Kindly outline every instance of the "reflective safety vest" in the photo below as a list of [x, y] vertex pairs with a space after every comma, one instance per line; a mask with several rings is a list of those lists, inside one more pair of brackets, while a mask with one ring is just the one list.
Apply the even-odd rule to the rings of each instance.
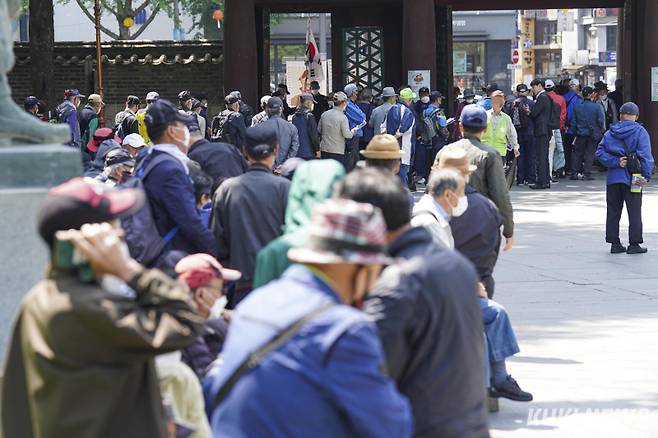
[[138, 129], [139, 133], [144, 139], [146, 144], [150, 146], [150, 139], [148, 135], [145, 119], [146, 111], [136, 113], [136, 117], [138, 124]]
[[487, 112], [487, 129], [482, 138], [482, 142], [492, 147], [498, 151], [501, 156], [506, 156], [507, 152], [507, 132], [512, 123], [511, 119], [508, 115], [501, 111], [496, 124], [493, 123], [493, 109], [488, 111]]

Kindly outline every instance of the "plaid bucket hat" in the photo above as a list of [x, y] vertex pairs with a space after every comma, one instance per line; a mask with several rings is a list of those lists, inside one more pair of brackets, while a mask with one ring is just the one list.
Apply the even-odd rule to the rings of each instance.
[[299, 263], [328, 264], [342, 263], [367, 265], [374, 264], [391, 264], [394, 260], [385, 254], [385, 242], [386, 225], [380, 209], [371, 205], [344, 199], [330, 199], [317, 206], [313, 212], [310, 227], [309, 239], [304, 247], [290, 249], [287, 256], [292, 260]]

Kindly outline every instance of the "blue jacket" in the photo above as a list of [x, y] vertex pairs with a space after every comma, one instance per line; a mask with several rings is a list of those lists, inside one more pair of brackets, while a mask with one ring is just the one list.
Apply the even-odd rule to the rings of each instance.
[[407, 106], [401, 121], [400, 115], [402, 103], [399, 103], [391, 107], [386, 118], [387, 133], [393, 135], [399, 130], [400, 133], [406, 133], [413, 126], [412, 137], [412, 143], [415, 143], [416, 137], [416, 125], [414, 122], [416, 116], [412, 108], [408, 107]]
[[[345, 113], [346, 117], [348, 118], [349, 126], [350, 130], [366, 121], [366, 116], [357, 104], [348, 99], [347, 107]], [[361, 138], [363, 135], [363, 129], [358, 129], [356, 136]]]
[[488, 110], [492, 109], [492, 101], [491, 97], [485, 97], [485, 98], [478, 102], [477, 101], [477, 105], [483, 108], [488, 111]]
[[654, 165], [654, 160], [652, 156], [651, 144], [649, 135], [645, 128], [638, 123], [630, 121], [623, 121], [611, 126], [609, 130], [604, 136], [597, 149], [596, 154], [597, 159], [605, 166], [609, 169], [607, 180], [607, 185], [621, 183], [630, 186], [631, 180], [631, 176], [627, 169], [619, 166], [619, 161], [622, 156], [628, 156], [629, 153], [635, 152], [640, 160], [642, 169], [642, 175], [649, 181]]
[[600, 105], [589, 100], [583, 100], [583, 102], [575, 107], [573, 111], [572, 119], [570, 119], [570, 126], [574, 129], [574, 133], [576, 136], [593, 138], [597, 135], [596, 129], [602, 134], [605, 128], [605, 117]]
[[571, 125], [571, 121], [573, 117], [574, 110], [576, 106], [583, 102], [583, 98], [574, 91], [570, 90], [563, 96], [567, 105], [567, 122], [569, 126], [567, 132], [573, 135], [575, 134], [575, 129]]
[[232, 317], [231, 326], [223, 349], [224, 361], [221, 366], [212, 370], [204, 382], [205, 406], [211, 406], [213, 398], [227, 378], [244, 360], [248, 354], [263, 346], [275, 335], [310, 311], [329, 303], [336, 305], [311, 319], [304, 328], [278, 349], [264, 357], [258, 366], [241, 377], [221, 405], [209, 414], [214, 437], [310, 437], [317, 438], [354, 437], [403, 438], [412, 434], [412, 418], [408, 401], [398, 393], [392, 380], [381, 372], [385, 360], [375, 325], [360, 311], [341, 303], [333, 289], [306, 267], [293, 264], [280, 278], [254, 291], [240, 303]]
[[[191, 181], [183, 165], [177, 159], [173, 158], [159, 163], [147, 176], [143, 182], [145, 190], [159, 234], [163, 237], [175, 227], [179, 227], [177, 232], [166, 248], [168, 250], [179, 250], [189, 253], [205, 253], [217, 256], [217, 246], [214, 236], [203, 222], [196, 208], [196, 199]], [[144, 166], [148, 165], [148, 160], [160, 154], [166, 154], [166, 152], [151, 150], [150, 155], [144, 158]]]

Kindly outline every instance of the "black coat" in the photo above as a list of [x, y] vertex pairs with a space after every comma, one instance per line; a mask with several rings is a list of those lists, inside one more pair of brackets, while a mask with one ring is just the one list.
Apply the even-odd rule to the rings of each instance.
[[548, 126], [550, 115], [552, 108], [552, 101], [546, 92], [542, 92], [537, 98], [531, 112], [531, 117], [533, 120], [534, 137], [550, 136], [551, 132]]
[[201, 139], [192, 144], [188, 153], [189, 158], [199, 163], [204, 171], [216, 182], [220, 178], [229, 178], [241, 175], [247, 170], [248, 163], [236, 147], [227, 143], [214, 143], [205, 139]]
[[246, 129], [247, 128], [251, 126], [252, 119], [254, 115], [254, 111], [247, 103], [240, 101], [239, 106], [239, 113], [243, 116], [243, 120], [245, 124]]
[[228, 328], [228, 323], [222, 318], [205, 320], [202, 335], [196, 339], [194, 343], [182, 349], [182, 361], [190, 367], [196, 374], [201, 381], [204, 378], [210, 366], [217, 358], [223, 347]]
[[399, 390], [410, 400], [415, 420], [415, 437], [470, 438], [488, 437], [484, 368], [484, 336], [481, 313], [477, 295], [477, 277], [472, 265], [460, 254], [434, 244], [428, 231], [420, 226], [406, 231], [389, 246], [390, 255], [406, 261], [387, 267], [364, 303], [364, 310], [375, 322], [381, 337], [390, 376], [396, 381]]
[[316, 102], [314, 106], [313, 113], [317, 124], [319, 124], [322, 114], [330, 109], [327, 96], [326, 96], [319, 93], [313, 96]]

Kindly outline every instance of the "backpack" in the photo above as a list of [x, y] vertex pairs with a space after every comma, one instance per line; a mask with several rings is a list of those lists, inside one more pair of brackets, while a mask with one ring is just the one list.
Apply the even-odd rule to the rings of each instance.
[[[129, 249], [131, 256], [140, 263], [146, 266], [150, 266], [155, 263], [162, 253], [167, 243], [171, 241], [177, 233], [179, 228], [178, 226], [174, 227], [163, 237], [158, 232], [151, 210], [149, 201], [147, 199], [143, 207], [133, 215], [126, 217], [121, 220], [124, 233], [124, 239]], [[137, 189], [144, 192], [144, 186], [143, 182], [152, 170], [159, 164], [165, 161], [172, 159], [165, 154], [161, 154], [152, 158], [144, 165], [145, 159], [136, 171], [134, 176], [120, 187], [127, 188]]]
[[642, 166], [636, 151], [629, 151], [628, 145], [624, 139], [620, 139], [620, 140], [624, 146], [625, 154], [627, 159], [627, 163], [626, 168], [630, 175], [637, 174], [642, 174]]
[[211, 141], [216, 142], [222, 142], [231, 144], [235, 145], [234, 140], [231, 135], [227, 132], [227, 127], [232, 115], [232, 111], [228, 110], [224, 110], [214, 117], [211, 124]]
[[424, 112], [421, 117], [422, 122], [419, 126], [421, 140], [423, 144], [432, 144], [433, 140], [438, 134], [436, 124], [432, 117], [439, 113], [440, 109], [437, 108], [431, 113], [429, 117], [426, 117]]
[[561, 110], [560, 106], [549, 97], [551, 105], [551, 109], [549, 115], [548, 128], [552, 130], [559, 130], [561, 127], [560, 118], [561, 120]]
[[65, 103], [61, 103], [63, 104], [58, 105], [55, 110], [55, 116], [57, 123], [68, 123], [68, 118], [71, 113], [71, 112], [75, 110], [69, 105], [65, 105]]

